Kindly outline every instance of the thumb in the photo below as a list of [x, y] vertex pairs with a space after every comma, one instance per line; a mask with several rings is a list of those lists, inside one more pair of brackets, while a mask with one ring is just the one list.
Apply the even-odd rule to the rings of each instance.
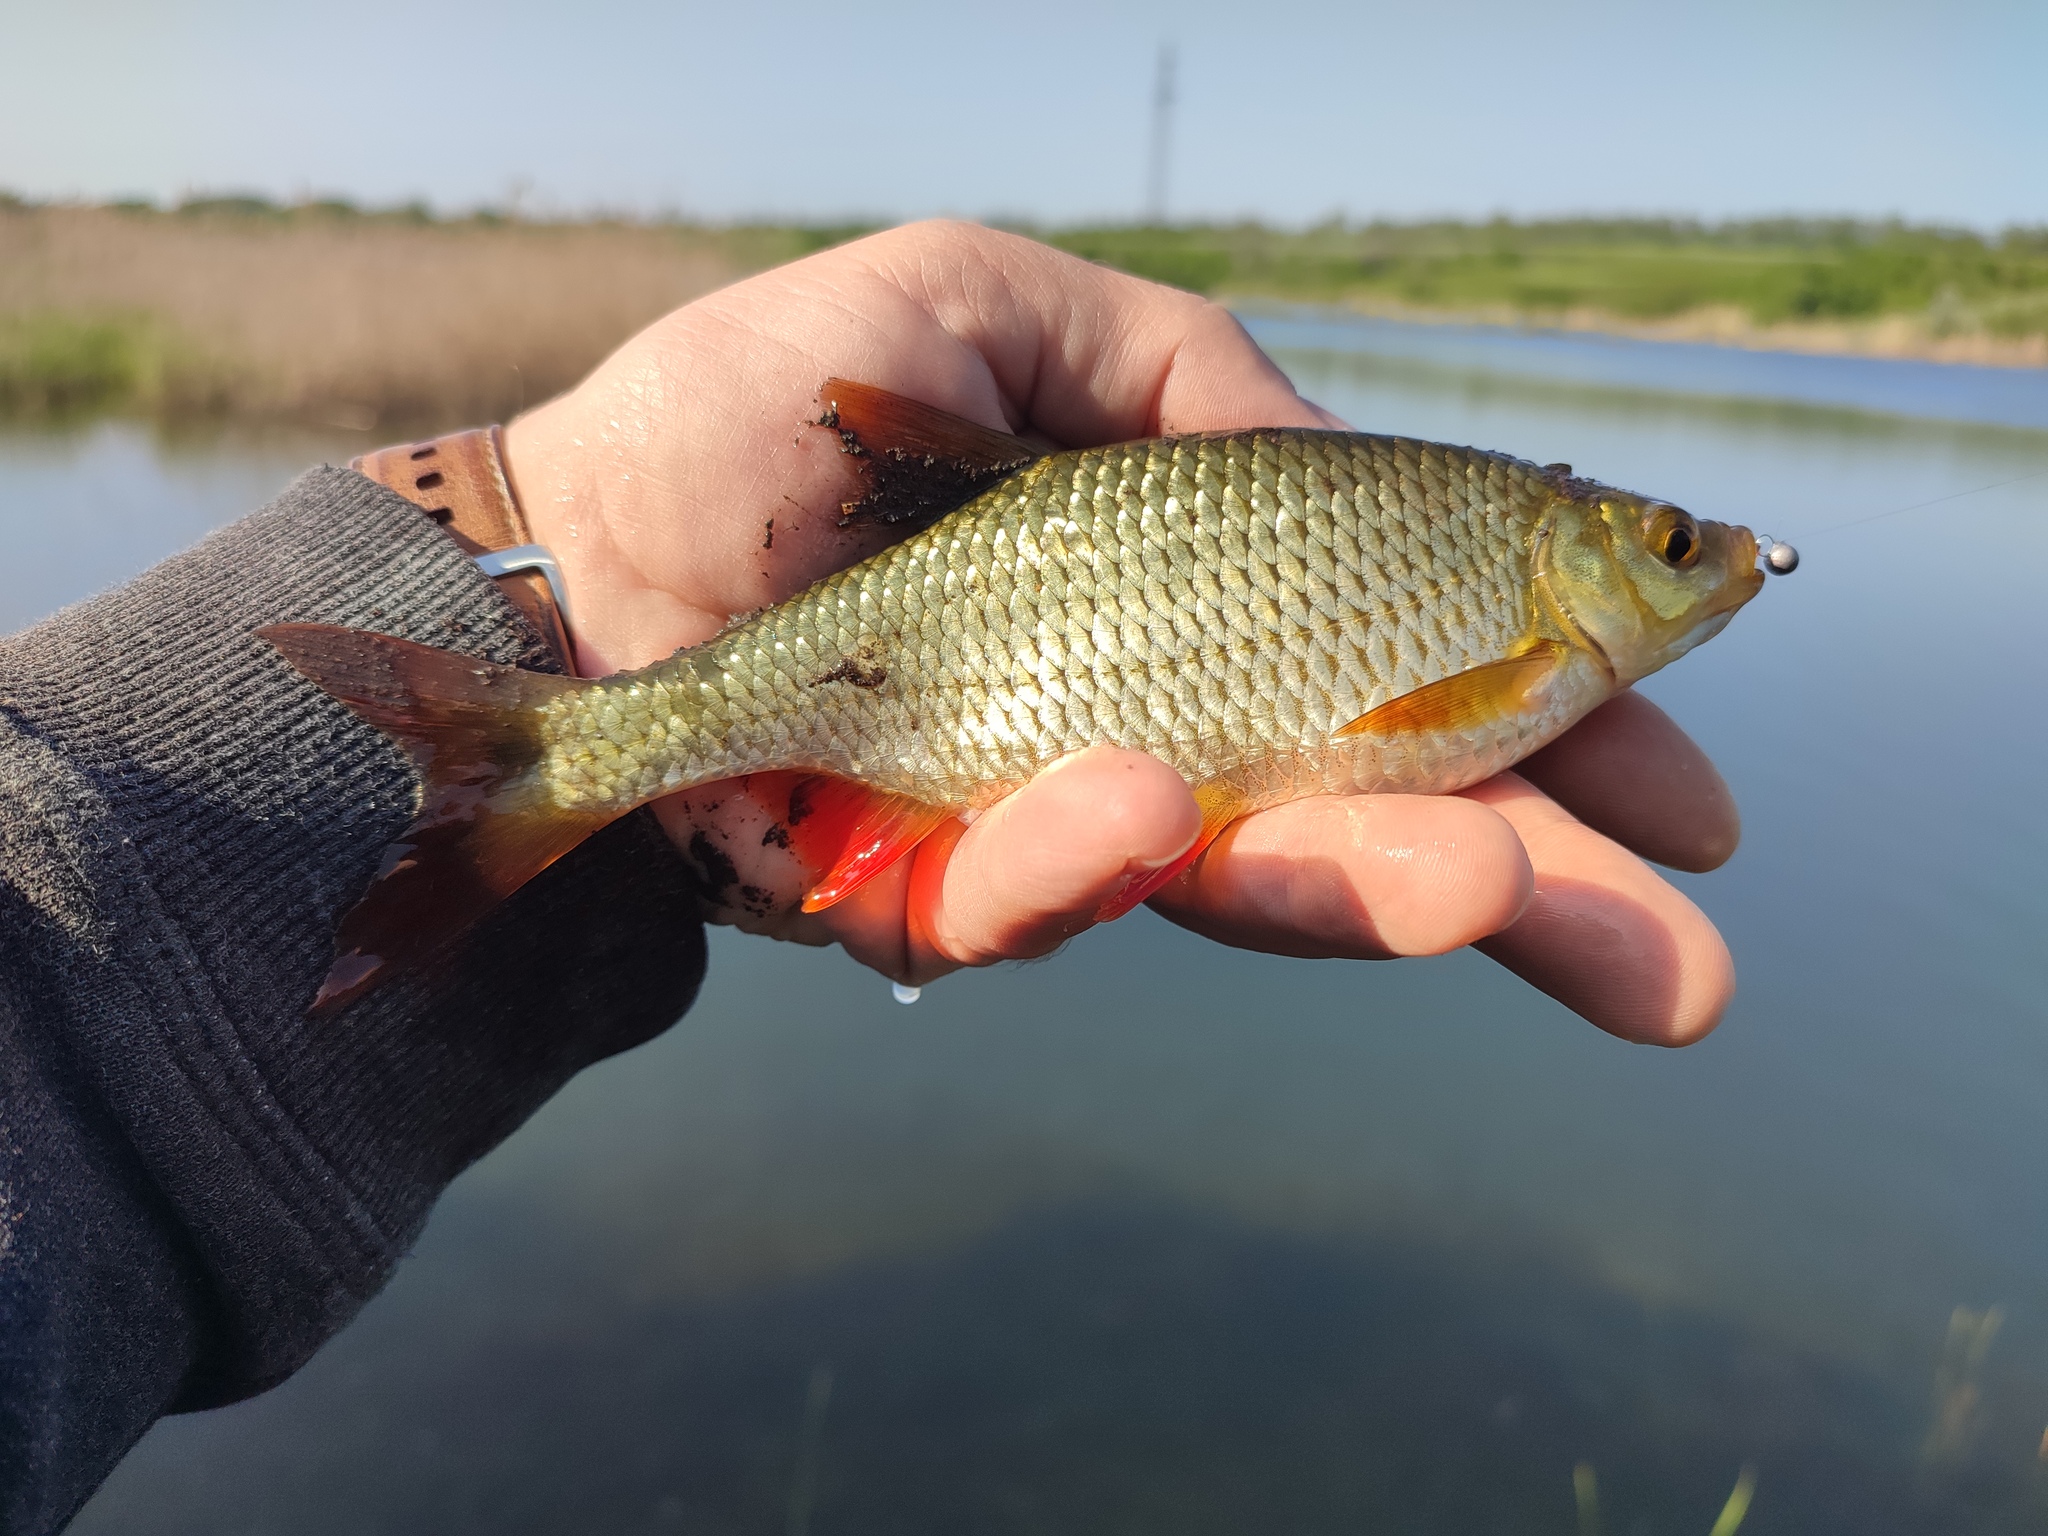
[[910, 878], [907, 908], [909, 969], [920, 978], [964, 965], [1041, 956], [1092, 924], [1094, 914], [1133, 880], [1174, 860], [1194, 842], [1201, 818], [1190, 790], [1174, 770], [1146, 754], [1100, 745], [1066, 758], [956, 833], [933, 837], [919, 850]]

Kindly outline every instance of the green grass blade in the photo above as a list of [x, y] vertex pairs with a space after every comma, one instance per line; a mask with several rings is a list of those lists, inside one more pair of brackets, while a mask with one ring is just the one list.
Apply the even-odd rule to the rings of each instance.
[[1741, 1470], [1736, 1483], [1719, 1516], [1711, 1529], [1710, 1536], [1735, 1536], [1747, 1515], [1756, 1486], [1756, 1475], [1754, 1467], [1745, 1465]]
[[1581, 1462], [1574, 1467], [1572, 1477], [1578, 1520], [1579, 1536], [1599, 1536], [1600, 1528], [1597, 1481], [1594, 1469], [1589, 1463]]

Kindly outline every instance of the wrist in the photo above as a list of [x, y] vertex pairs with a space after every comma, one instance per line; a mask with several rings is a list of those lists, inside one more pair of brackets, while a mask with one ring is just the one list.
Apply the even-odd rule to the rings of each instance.
[[592, 453], [570, 418], [568, 396], [520, 416], [502, 429], [501, 456], [508, 487], [523, 513], [533, 542], [546, 547], [554, 557], [577, 626], [571, 638], [578, 659], [577, 672], [590, 677], [610, 669], [604, 659], [604, 585], [600, 577], [606, 541]]
[[598, 676], [650, 663], [718, 631], [731, 608], [702, 611], [684, 596], [698, 567], [696, 545], [664, 534], [675, 525], [681, 506], [646, 413], [632, 409], [629, 391], [588, 384], [515, 420], [503, 430], [506, 474], [525, 511], [534, 540], [552, 549], [576, 617], [575, 643], [579, 674]]
[[425, 441], [395, 444], [354, 458], [348, 467], [412, 503], [490, 578], [535, 631], [553, 662], [573, 672], [573, 654], [567, 619], [572, 606], [549, 551], [537, 545], [505, 470], [500, 427], [461, 430]]

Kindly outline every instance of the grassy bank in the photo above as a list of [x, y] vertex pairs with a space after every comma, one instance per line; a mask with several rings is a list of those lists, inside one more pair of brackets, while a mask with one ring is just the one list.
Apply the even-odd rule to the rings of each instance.
[[2048, 229], [2016, 230], [1991, 238], [1964, 231], [1835, 222], [1770, 221], [1707, 226], [1676, 221], [1575, 221], [1528, 223], [1329, 226], [1302, 232], [1277, 232], [1256, 226], [1070, 229], [1050, 238], [1079, 254], [1217, 296], [1336, 304], [1384, 313], [1552, 325], [1793, 349], [2039, 366], [2048, 364]]
[[[55, 418], [105, 412], [298, 420], [384, 433], [502, 417], [570, 385], [634, 329], [715, 286], [859, 233], [854, 229], [510, 220], [488, 214], [441, 220], [418, 208], [368, 212], [330, 201], [284, 209], [253, 199], [207, 199], [178, 207], [33, 207], [0, 196], [0, 417]], [[1902, 227], [1781, 222], [1703, 227], [1676, 222], [1583, 222], [1337, 226], [1287, 233], [1257, 226], [1109, 227], [1040, 232], [1057, 244], [1093, 259], [1226, 299], [1325, 303], [1415, 316], [1561, 325], [1759, 345], [2028, 365], [2048, 365], [2048, 230], [1997, 236]]]

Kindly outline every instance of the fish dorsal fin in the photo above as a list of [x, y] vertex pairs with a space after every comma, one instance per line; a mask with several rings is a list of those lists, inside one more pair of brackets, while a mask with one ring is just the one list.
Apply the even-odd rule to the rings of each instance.
[[987, 486], [1043, 456], [1043, 450], [1021, 437], [993, 429], [877, 386], [832, 377], [819, 390], [823, 411], [818, 424], [838, 432], [845, 451], [854, 458], [867, 485], [860, 496], [841, 505], [841, 523], [923, 524], [955, 509]]
[[942, 461], [963, 471], [1008, 472], [1043, 455], [1041, 450], [1022, 437], [980, 425], [965, 418], [883, 388], [836, 377], [826, 380], [820, 392], [827, 418], [822, 424], [853, 435], [864, 453]]
[[1563, 664], [1568, 648], [1560, 642], [1543, 640], [1521, 654], [1469, 668], [1388, 701], [1347, 723], [1332, 734], [1340, 738], [1368, 735], [1393, 736], [1483, 728], [1525, 711], [1537, 689]]

